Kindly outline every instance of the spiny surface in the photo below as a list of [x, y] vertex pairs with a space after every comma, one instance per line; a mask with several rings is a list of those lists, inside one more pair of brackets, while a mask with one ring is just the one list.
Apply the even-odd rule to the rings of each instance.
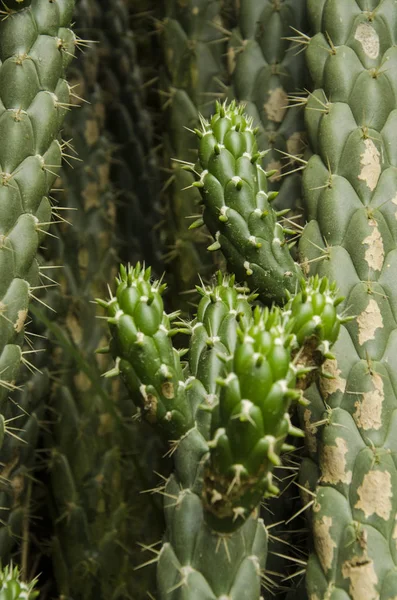
[[15, 388], [21, 361], [30, 364], [21, 349], [24, 339], [29, 300], [35, 296], [35, 289], [40, 283], [38, 263], [36, 257], [39, 244], [43, 241], [52, 217], [52, 209], [49, 193], [59, 170], [64, 149], [58, 138], [67, 109], [70, 93], [69, 86], [64, 78], [66, 69], [73, 58], [76, 39], [69, 27], [74, 7], [73, 0], [57, 3], [40, 0], [33, 0], [29, 6], [21, 5], [20, 10], [4, 9], [0, 26], [0, 137], [2, 141], [0, 154], [0, 417], [2, 432], [0, 443], [2, 467], [0, 486], [0, 556], [6, 561], [20, 533], [29, 508], [30, 470], [34, 464], [39, 422], [43, 410], [42, 385], [35, 377], [36, 389], [27, 388], [18, 399], [8, 398]]
[[278, 215], [272, 208], [270, 203], [277, 193], [268, 193], [267, 182], [269, 175], [261, 166], [263, 152], [259, 152], [252, 118], [244, 114], [244, 105], [238, 106], [234, 101], [228, 105], [217, 103], [215, 115], [208, 122], [202, 118], [200, 130], [195, 130], [199, 140], [199, 157], [194, 172], [199, 174], [199, 180], [193, 184], [200, 189], [204, 206], [203, 218], [194, 223], [194, 227], [205, 223], [215, 239], [209, 250], [222, 250], [229, 268], [241, 280], [245, 280], [250, 289], [258, 292], [262, 301], [268, 303], [285, 301], [287, 293], [297, 290], [302, 274], [299, 267], [292, 258], [285, 235], [285, 229], [278, 221]]
[[396, 396], [397, 266], [397, 162], [395, 139], [397, 116], [397, 7], [395, 2], [374, 0], [309, 0], [308, 5], [313, 32], [307, 51], [307, 58], [314, 86], [306, 107], [306, 123], [313, 154], [304, 173], [304, 194], [309, 221], [300, 244], [301, 258], [308, 272], [316, 272], [335, 281], [346, 299], [342, 308], [357, 317], [343, 328], [334, 350], [336, 360], [328, 360], [324, 368], [332, 378], [324, 379], [307, 394], [312, 404], [303, 411], [302, 419], [306, 424], [307, 446], [311, 459], [304, 462], [301, 472], [301, 484], [315, 491], [315, 501], [311, 515], [314, 549], [307, 568], [307, 588], [310, 599], [392, 600], [396, 597], [397, 583], [397, 475], [396, 454], [397, 400]]
[[216, 99], [223, 95], [222, 82], [225, 75], [224, 56], [226, 52], [226, 45], [221, 28], [221, 15], [222, 3], [218, 0], [168, 0], [165, 4], [165, 18], [159, 28], [162, 42], [164, 65], [160, 78], [163, 116], [164, 165], [166, 170], [165, 185], [165, 216], [164, 220], [167, 270], [173, 275], [170, 284], [175, 306], [182, 307], [185, 312], [190, 311], [191, 296], [175, 297], [182, 293], [194, 290], [198, 273], [207, 278], [212, 275], [213, 258], [205, 251], [210, 239], [206, 230], [188, 231], [192, 216], [200, 212], [200, 196], [197, 190], [191, 187], [194, 177], [180, 167], [187, 161], [195, 161], [196, 152], [192, 130], [199, 125], [199, 113], [210, 115]]
[[246, 102], [246, 112], [254, 118], [254, 124], [259, 127], [258, 146], [261, 150], [269, 150], [264, 159], [264, 168], [269, 171], [276, 171], [269, 181], [269, 190], [278, 190], [277, 207], [294, 207], [301, 203], [301, 178], [299, 170], [302, 166], [299, 160], [304, 152], [306, 143], [304, 134], [303, 111], [299, 106], [294, 106], [294, 98], [299, 105], [299, 96], [305, 87], [306, 72], [304, 54], [293, 39], [297, 32], [306, 31], [306, 0], [241, 0], [237, 3], [236, 14], [237, 27], [232, 31], [228, 49], [228, 67], [231, 77], [231, 87], [228, 93], [228, 98]]

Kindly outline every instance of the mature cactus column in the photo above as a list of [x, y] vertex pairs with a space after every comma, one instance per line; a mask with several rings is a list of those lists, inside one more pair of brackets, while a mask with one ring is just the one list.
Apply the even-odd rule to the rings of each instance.
[[[191, 130], [199, 125], [199, 112], [208, 115], [212, 112], [215, 100], [223, 94], [224, 60], [226, 45], [221, 28], [221, 2], [217, 0], [167, 0], [165, 18], [160, 28], [164, 60], [164, 68], [161, 79], [161, 95], [166, 135], [164, 141], [166, 177], [166, 211], [164, 223], [167, 249], [166, 259], [169, 264], [168, 270], [172, 273], [171, 290], [175, 295], [194, 289], [198, 272], [207, 277], [211, 275], [213, 261], [206, 248], [211, 242], [208, 232], [201, 230], [189, 231], [193, 215], [200, 213], [200, 194], [191, 186], [195, 177], [181, 169], [183, 162], [195, 160], [197, 154]], [[192, 299], [192, 295], [181, 298], [174, 304], [181, 308], [181, 299], [185, 302], [183, 308], [188, 311], [190, 307], [186, 302]]]
[[309, 219], [300, 247], [303, 264], [307, 271], [325, 275], [335, 281], [345, 297], [344, 310], [357, 317], [344, 328], [334, 349], [335, 360], [328, 360], [324, 370], [330, 375], [308, 393], [312, 404], [302, 413], [307, 429], [307, 446], [311, 457], [302, 467], [300, 483], [315, 490], [315, 500], [311, 515], [314, 544], [307, 571], [307, 588], [310, 600], [393, 600], [397, 590], [397, 472], [396, 457], [397, 429], [397, 313], [396, 309], [397, 291], [397, 158], [395, 138], [397, 119], [397, 4], [386, 0], [309, 0], [308, 8], [314, 34], [308, 46], [307, 58], [315, 89], [307, 101], [306, 123], [313, 152], [304, 174], [304, 195]]
[[[238, 26], [232, 32], [228, 50], [228, 64], [231, 75], [231, 86], [229, 97], [246, 103], [246, 112], [254, 118], [254, 124], [258, 126], [258, 145], [261, 150], [269, 150], [264, 160], [264, 167], [269, 171], [275, 171], [269, 181], [269, 189], [280, 191], [276, 204], [281, 207], [294, 207], [301, 198], [301, 184], [299, 156], [303, 154], [305, 147], [303, 112], [299, 107], [286, 108], [293, 102], [291, 97], [304, 89], [306, 76], [304, 54], [293, 40], [286, 39], [296, 36], [296, 31], [306, 31], [306, 0], [241, 0], [237, 3], [236, 16]], [[297, 156], [298, 161], [290, 157]]]
[[40, 386], [33, 390], [29, 386], [18, 399], [19, 405], [9, 397], [15, 386], [22, 357], [21, 347], [24, 341], [24, 328], [30, 299], [35, 296], [35, 288], [40, 285], [39, 268], [36, 258], [38, 246], [44, 239], [52, 217], [52, 209], [49, 194], [60, 167], [63, 150], [58, 137], [69, 102], [69, 87], [64, 78], [66, 68], [72, 60], [76, 42], [74, 35], [68, 28], [74, 8], [74, 0], [52, 3], [45, 0], [34, 0], [20, 4], [13, 2], [3, 9], [0, 25], [0, 288], [0, 437], [2, 472], [0, 486], [0, 557], [6, 561], [14, 543], [21, 534], [24, 519], [28, 510], [25, 504], [29, 495], [29, 471], [34, 463], [34, 452], [38, 435], [38, 421], [43, 410]]
[[[140, 435], [145, 435], [141, 425], [131, 422], [135, 409], [133, 401], [116, 382], [104, 381], [101, 375], [108, 365], [106, 357], [95, 355], [96, 348], [101, 345], [106, 334], [104, 321], [97, 319], [93, 298], [105, 292], [107, 280], [114, 275], [115, 261], [120, 245], [116, 220], [116, 194], [111, 184], [112, 145], [106, 133], [104, 94], [99, 85], [100, 48], [93, 43], [79, 58], [70, 70], [70, 82], [74, 89], [73, 106], [65, 123], [65, 135], [71, 142], [69, 164], [62, 169], [62, 183], [56, 197], [63, 208], [69, 209], [64, 215], [70, 221], [59, 224], [52, 251], [63, 268], [58, 273], [59, 288], [51, 290], [48, 302], [58, 312], [40, 310], [38, 316], [47, 325], [52, 347], [50, 366], [53, 374], [44, 438], [51, 491], [45, 497], [51, 509], [45, 523], [50, 530], [55, 584], [58, 594], [65, 598], [84, 599], [122, 596], [143, 597], [150, 588], [150, 569], [136, 576], [127, 575], [140, 560], [139, 542], [151, 544], [161, 535], [162, 519], [161, 508], [156, 516], [154, 504], [139, 492], [154, 485], [150, 478], [152, 470], [157, 470], [158, 440], [154, 435], [146, 439], [145, 452], [135, 450]], [[91, 39], [97, 13], [95, 3], [80, 2], [74, 16], [77, 34]]]

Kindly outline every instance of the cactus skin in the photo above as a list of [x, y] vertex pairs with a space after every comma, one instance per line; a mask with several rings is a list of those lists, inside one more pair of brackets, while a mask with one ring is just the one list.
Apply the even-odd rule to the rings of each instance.
[[61, 3], [49, 3], [38, 0], [30, 3], [6, 3], [0, 26], [0, 137], [2, 141], [0, 156], [0, 205], [0, 302], [2, 319], [0, 325], [0, 420], [3, 430], [0, 441], [2, 474], [0, 481], [0, 556], [3, 565], [9, 560], [21, 540], [22, 530], [28, 531], [32, 475], [36, 460], [35, 451], [39, 435], [39, 423], [44, 413], [44, 394], [48, 384], [48, 375], [43, 364], [43, 375], [36, 373], [28, 384], [24, 380], [20, 382], [24, 388], [13, 397], [21, 361], [30, 368], [33, 361], [22, 357], [22, 347], [25, 337], [25, 323], [30, 299], [38, 294], [34, 289], [42, 283], [37, 255], [38, 248], [45, 238], [53, 214], [49, 194], [60, 166], [63, 150], [58, 138], [69, 100], [69, 87], [64, 78], [66, 70], [73, 57], [75, 46], [75, 34], [68, 28], [75, 3], [71, 0]]
[[190, 131], [199, 126], [199, 113], [208, 115], [212, 114], [215, 99], [223, 94], [222, 84], [225, 76], [224, 56], [227, 51], [223, 33], [220, 29], [222, 3], [218, 0], [166, 0], [164, 19], [159, 29], [163, 51], [164, 63], [160, 78], [162, 106], [164, 117], [161, 136], [164, 141], [165, 193], [164, 237], [167, 252], [165, 258], [174, 307], [182, 308], [186, 312], [191, 312], [191, 296], [177, 297], [195, 289], [197, 274], [210, 279], [214, 269], [214, 259], [206, 251], [210, 237], [207, 231], [188, 231], [192, 216], [200, 212], [200, 194], [192, 186], [195, 177], [181, 168], [184, 161], [195, 160], [196, 154]]
[[[73, 106], [65, 122], [64, 136], [69, 140], [68, 160], [57, 183], [56, 200], [65, 210], [58, 213], [72, 223], [57, 220], [56, 236], [46, 243], [45, 258], [64, 267], [54, 272], [61, 288], [51, 287], [45, 302], [54, 310], [36, 309], [35, 314], [50, 339], [50, 359], [46, 356], [48, 366], [54, 374], [50, 392], [46, 397], [47, 408], [43, 438], [47, 468], [36, 474], [42, 485], [38, 485], [36, 503], [40, 517], [32, 523], [37, 526], [36, 536], [51, 546], [55, 596], [75, 599], [141, 597], [153, 588], [151, 568], [136, 577], [126, 576], [141, 559], [137, 541], [150, 544], [159, 539], [163, 526], [161, 505], [139, 493], [154, 486], [157, 480], [151, 472], [160, 470], [155, 458], [163, 454], [162, 443], [153, 435], [147, 436], [147, 428], [131, 421], [136, 408], [118, 382], [102, 380], [101, 373], [109, 367], [107, 357], [94, 355], [106, 334], [107, 324], [97, 318], [93, 298], [105, 293], [107, 281], [115, 275], [114, 264], [122, 241], [117, 226], [117, 194], [111, 185], [112, 144], [105, 130], [106, 114], [104, 94], [99, 85], [100, 45], [92, 44], [80, 54], [69, 70]], [[74, 21], [78, 37], [93, 39], [97, 20], [101, 15], [97, 3], [83, 0], [76, 7]], [[144, 450], [136, 451], [141, 436], [146, 437]]]
[[48, 195], [56, 177], [56, 173], [61, 163], [62, 151], [58, 136], [66, 111], [64, 104], [69, 101], [69, 87], [64, 78], [65, 71], [73, 56], [75, 43], [74, 34], [68, 28], [75, 3], [71, 0], [61, 5], [41, 2], [36, 0], [28, 7], [16, 12], [10, 11], [0, 24], [0, 100], [0, 137], [9, 141], [2, 148], [0, 155], [2, 204], [0, 262], [1, 282], [0, 293], [2, 312], [0, 335], [0, 414], [7, 414], [6, 398], [16, 379], [21, 361], [21, 347], [24, 337], [24, 327], [32, 287], [37, 286], [39, 269], [36, 257], [38, 245], [42, 240], [51, 218], [51, 205]]
[[[131, 393], [142, 392], [142, 416], [164, 432], [173, 445], [175, 470], [164, 486], [164, 508], [167, 527], [164, 544], [158, 555], [157, 581], [161, 598], [167, 598], [171, 589], [175, 592], [172, 598], [216, 598], [220, 594], [228, 594], [233, 598], [257, 598], [260, 590], [259, 575], [266, 562], [267, 534], [256, 509], [265, 492], [278, 493], [271, 479], [272, 465], [278, 464], [287, 434], [301, 434], [291, 426], [287, 410], [292, 400], [300, 400], [301, 392], [296, 386], [297, 379], [305, 376], [318, 366], [315, 362], [316, 352], [329, 356], [329, 345], [335, 342], [342, 319], [336, 313], [337, 298], [334, 287], [317, 278], [302, 284], [302, 291], [287, 302], [285, 309], [252, 309], [250, 304], [255, 297], [234, 286], [234, 278], [218, 276], [217, 286], [198, 288], [202, 298], [198, 306], [196, 319], [183, 329], [191, 334], [189, 360], [183, 374], [180, 361], [181, 352], [174, 351], [170, 339], [174, 332], [169, 317], [164, 313], [161, 298], [164, 287], [158, 282], [150, 282], [150, 270], [138, 266], [120, 269], [116, 294], [107, 301], [97, 300], [106, 309], [112, 337], [109, 349], [116, 361], [116, 367], [109, 372], [108, 376], [122, 375]], [[225, 533], [233, 557], [227, 569], [223, 566], [224, 557], [219, 557], [219, 569], [225, 569], [224, 578], [214, 578], [213, 563], [216, 548]], [[305, 357], [293, 363], [293, 353], [304, 349], [307, 342], [309, 347], [301, 353]], [[245, 410], [247, 403], [253, 410]], [[211, 547], [214, 555], [209, 559]]]
[[[199, 160], [195, 170], [200, 173], [200, 179], [194, 185], [200, 189], [204, 206], [203, 220], [214, 237], [216, 242], [208, 249], [221, 249], [225, 256], [230, 270], [241, 280], [246, 280], [250, 289], [259, 292], [261, 300], [267, 303], [274, 301], [279, 303], [285, 301], [287, 292], [297, 290], [299, 280], [302, 276], [298, 265], [292, 260], [282, 225], [277, 222], [277, 213], [270, 207], [270, 201], [275, 196], [267, 193], [267, 174], [259, 164], [263, 154], [258, 152], [255, 131], [252, 126], [252, 119], [244, 115], [244, 106], [237, 107], [233, 101], [230, 105], [217, 104], [216, 111], [210, 122], [202, 120], [202, 129], [196, 131], [199, 138]], [[202, 222], [196, 221], [193, 226], [199, 226]]]
[[302, 416], [307, 426], [307, 448], [310, 456], [301, 467], [301, 484], [315, 492], [315, 503], [311, 514], [314, 548], [308, 564], [306, 580], [309, 599], [392, 600], [397, 591], [397, 565], [395, 520], [397, 507], [396, 430], [396, 256], [397, 229], [394, 204], [397, 192], [395, 138], [397, 99], [396, 35], [397, 9], [394, 2], [380, 1], [309, 0], [308, 5], [313, 34], [307, 49], [307, 60], [315, 88], [307, 101], [306, 124], [313, 153], [304, 174], [304, 195], [309, 222], [300, 243], [301, 258], [309, 270], [334, 279], [346, 299], [342, 308], [357, 317], [343, 328], [334, 349], [335, 359], [327, 361], [324, 368], [334, 378], [322, 380], [306, 394], [311, 403]]
[[160, 259], [163, 251], [156, 226], [161, 217], [160, 213], [159, 198], [161, 185], [156, 155], [154, 150], [153, 127], [151, 116], [145, 106], [144, 88], [140, 68], [137, 57], [135, 36], [132, 30], [134, 17], [131, 13], [132, 7], [124, 0], [101, 0], [96, 3], [95, 10], [99, 13], [97, 17], [97, 30], [92, 32], [94, 39], [98, 39], [98, 81], [103, 93], [105, 112], [106, 129], [114, 146], [110, 174], [117, 197], [117, 215], [120, 237], [119, 260], [131, 260], [134, 256], [151, 264], [153, 269], [161, 272]]
[[231, 75], [231, 88], [227, 97], [246, 103], [246, 113], [253, 117], [255, 126], [259, 126], [257, 141], [259, 149], [268, 151], [264, 159], [264, 168], [268, 171], [278, 171], [269, 179], [269, 191], [280, 191], [276, 203], [278, 208], [294, 207], [301, 202], [301, 173], [297, 172], [286, 175], [301, 166], [299, 162], [283, 155], [301, 156], [306, 146], [304, 130], [303, 111], [298, 107], [287, 108], [289, 97], [302, 91], [305, 87], [306, 74], [304, 53], [298, 51], [294, 42], [287, 39], [296, 35], [296, 30], [306, 32], [306, 0], [285, 0], [281, 2], [270, 0], [240, 0], [236, 9], [237, 28], [233, 30], [229, 44], [228, 53], [229, 71]]
[[5, 566], [4, 570], [0, 570], [0, 600], [34, 600], [40, 593], [34, 589], [37, 582], [36, 578], [28, 584], [21, 580], [20, 576], [19, 567]]

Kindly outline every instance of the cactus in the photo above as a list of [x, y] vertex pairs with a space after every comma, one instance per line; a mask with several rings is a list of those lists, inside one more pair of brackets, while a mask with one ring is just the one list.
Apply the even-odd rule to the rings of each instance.
[[160, 181], [156, 155], [153, 146], [153, 127], [150, 115], [144, 104], [144, 90], [141, 72], [137, 62], [135, 38], [129, 22], [132, 20], [131, 9], [124, 0], [101, 0], [96, 7], [100, 14], [97, 20], [97, 29], [93, 33], [93, 37], [98, 40], [98, 81], [102, 89], [105, 106], [106, 127], [114, 147], [110, 173], [117, 196], [118, 211], [118, 228], [120, 232], [120, 246], [119, 253], [121, 259], [131, 260], [131, 253], [137, 253], [140, 259], [147, 261], [159, 270], [162, 248], [156, 226], [161, 217], [159, 201]]
[[0, 330], [0, 419], [2, 433], [0, 437], [2, 472], [0, 487], [0, 556], [6, 561], [28, 520], [32, 478], [30, 472], [34, 465], [40, 418], [43, 412], [42, 382], [38, 377], [18, 397], [7, 397], [18, 388], [17, 379], [21, 362], [31, 367], [28, 355], [33, 349], [22, 350], [25, 336], [25, 324], [30, 300], [36, 297], [41, 282], [37, 257], [38, 246], [44, 241], [52, 216], [52, 207], [49, 194], [60, 167], [64, 147], [59, 140], [59, 134], [69, 103], [69, 86], [64, 78], [66, 70], [73, 57], [76, 41], [74, 34], [68, 27], [72, 16], [74, 1], [68, 0], [60, 4], [34, 0], [30, 3], [8, 3], [2, 12], [0, 28], [0, 135], [2, 142], [0, 155], [1, 173], [1, 207], [0, 286], [1, 323]]
[[[218, 285], [211, 288], [199, 288], [202, 298], [198, 306], [196, 319], [183, 330], [191, 334], [189, 361], [183, 371], [180, 357], [186, 352], [172, 347], [171, 338], [179, 330], [172, 326], [173, 317], [164, 313], [161, 295], [165, 285], [150, 280], [150, 269], [143, 270], [139, 264], [133, 268], [121, 267], [116, 293], [109, 301], [97, 300], [107, 313], [112, 336], [109, 349], [115, 360], [115, 367], [106, 374], [111, 377], [121, 374], [131, 394], [141, 393], [141, 414], [172, 443], [175, 470], [164, 486], [164, 507], [167, 529], [162, 549], [158, 553], [157, 581], [160, 598], [166, 598], [172, 589], [174, 598], [216, 597], [220, 594], [228, 594], [233, 598], [257, 598], [260, 590], [260, 573], [266, 562], [266, 531], [256, 512], [262, 495], [278, 493], [271, 479], [272, 464], [278, 464], [280, 451], [291, 448], [284, 443], [288, 434], [301, 434], [291, 426], [287, 410], [292, 400], [302, 399], [297, 380], [304, 387], [311, 379], [310, 375], [329, 353], [329, 346], [337, 337], [341, 321], [334, 308], [341, 301], [335, 295], [335, 288], [316, 278], [302, 284], [302, 291], [288, 300], [285, 309], [251, 309], [250, 303], [256, 296], [245, 296], [242, 290], [234, 287], [234, 279], [218, 277]], [[230, 558], [219, 556], [219, 569], [224, 570], [224, 577], [216, 580], [212, 563], [207, 563], [207, 552], [221, 543], [225, 535], [226, 553]]]
[[38, 581], [35, 579], [28, 584], [21, 580], [19, 569], [11, 565], [5, 567], [0, 572], [0, 600], [33, 600], [38, 596], [39, 592], [33, 589]]
[[260, 164], [264, 153], [258, 152], [253, 120], [245, 115], [243, 106], [237, 107], [233, 101], [230, 105], [217, 103], [215, 114], [209, 122], [202, 119], [202, 128], [195, 131], [200, 140], [198, 165], [187, 167], [199, 175], [200, 179], [192, 184], [200, 189], [204, 206], [203, 218], [194, 222], [192, 227], [198, 227], [205, 223], [215, 239], [209, 250], [221, 249], [226, 258], [229, 269], [241, 280], [246, 280], [251, 290], [257, 290], [264, 302], [284, 302], [287, 291], [294, 292], [302, 275], [299, 267], [292, 259], [285, 236], [285, 229], [277, 220], [278, 215], [271, 207], [270, 203], [277, 193], [267, 193], [267, 179], [271, 173], [266, 173]]
[[[221, 29], [221, 15], [222, 3], [218, 0], [190, 0], [183, 2], [176, 0], [168, 0], [165, 5], [165, 17], [160, 27], [164, 61], [164, 67], [160, 81], [164, 121], [163, 128], [166, 133], [164, 142], [166, 177], [165, 187], [167, 195], [164, 224], [166, 228], [165, 236], [167, 270], [172, 274], [171, 287], [173, 297], [195, 289], [197, 272], [205, 277], [212, 276], [213, 262], [205, 249], [211, 239], [205, 231], [189, 232], [190, 218], [199, 211], [199, 194], [191, 185], [195, 179], [181, 168], [183, 163], [194, 158], [196, 154], [189, 129], [193, 129], [199, 125], [199, 111], [206, 115], [211, 114], [215, 99], [223, 94], [222, 84], [225, 68], [223, 61], [225, 46]], [[189, 312], [192, 296], [174, 300], [175, 305]]]
[[255, 126], [258, 126], [258, 146], [260, 150], [268, 150], [264, 160], [264, 168], [268, 171], [275, 171], [269, 181], [269, 190], [278, 191], [277, 208], [294, 207], [301, 203], [301, 183], [300, 170], [302, 166], [300, 160], [306, 145], [302, 110], [297, 106], [287, 107], [305, 87], [306, 74], [304, 54], [295, 42], [296, 31], [306, 31], [306, 0], [289, 0], [281, 2], [270, 0], [241, 0], [237, 5], [235, 17], [238, 25], [232, 32], [228, 49], [228, 65], [231, 76], [231, 86], [228, 97], [246, 103], [246, 113], [253, 117]]
[[300, 243], [301, 260], [306, 271], [326, 276], [335, 281], [346, 299], [341, 308], [357, 317], [343, 328], [334, 349], [335, 358], [326, 362], [323, 373], [328, 376], [306, 394], [312, 403], [303, 412], [309, 457], [301, 467], [301, 483], [315, 494], [311, 518], [314, 546], [307, 568], [307, 591], [311, 599], [390, 599], [395, 597], [397, 586], [395, 530], [397, 475], [395, 461], [395, 385], [396, 381], [395, 248], [397, 237], [395, 210], [396, 184], [394, 130], [396, 111], [396, 6], [386, 0], [354, 1], [308, 1], [313, 36], [302, 40], [307, 47], [307, 58], [314, 89], [307, 101], [305, 119], [313, 155], [307, 164], [304, 175], [304, 195], [309, 222]]
[[[49, 461], [51, 491], [45, 499], [46, 507], [50, 506], [52, 528], [50, 532], [55, 584], [58, 594], [68, 598], [116, 597], [123, 594], [137, 596], [150, 589], [149, 576], [127, 580], [126, 574], [131, 560], [138, 561], [136, 541], [152, 543], [161, 529], [161, 516], [156, 515], [155, 503], [146, 501], [138, 492], [150, 486], [150, 473], [146, 476], [130, 440], [139, 437], [130, 420], [136, 408], [116, 384], [104, 386], [100, 374], [106, 366], [106, 358], [94, 354], [103, 337], [105, 324], [97, 319], [92, 299], [105, 291], [106, 279], [111, 278], [120, 243], [114, 192], [110, 179], [112, 155], [112, 146], [105, 130], [106, 112], [103, 92], [98, 85], [99, 47], [93, 44], [74, 65], [70, 72], [74, 106], [65, 123], [65, 133], [72, 142], [69, 161], [78, 158], [74, 165], [67, 165], [63, 170], [58, 200], [68, 209], [72, 227], [65, 221], [58, 224], [58, 237], [51, 252], [64, 267], [59, 278], [61, 293], [57, 290], [50, 295], [48, 303], [56, 312], [57, 322], [49, 311], [37, 311], [37, 316], [47, 327], [53, 346], [51, 367], [54, 374], [47, 419], [51, 426], [44, 439]], [[76, 7], [76, 33], [89, 34], [95, 23], [95, 14], [87, 2]], [[153, 435], [147, 451], [142, 459], [155, 468], [159, 443]], [[131, 509], [141, 514], [138, 522]], [[143, 531], [150, 519], [152, 529]]]

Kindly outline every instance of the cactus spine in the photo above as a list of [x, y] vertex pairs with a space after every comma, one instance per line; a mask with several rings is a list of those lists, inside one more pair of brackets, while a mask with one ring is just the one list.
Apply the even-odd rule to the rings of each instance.
[[308, 1], [313, 36], [302, 41], [308, 45], [307, 59], [315, 90], [308, 97], [305, 119], [313, 154], [304, 173], [304, 195], [309, 222], [302, 238], [300, 248], [302, 262], [308, 272], [324, 275], [335, 281], [346, 299], [342, 308], [357, 317], [343, 328], [334, 350], [336, 360], [328, 360], [324, 368], [332, 378], [323, 379], [307, 393], [311, 403], [303, 414], [310, 457], [302, 466], [301, 483], [316, 494], [311, 516], [314, 548], [308, 564], [306, 580], [309, 598], [388, 600], [395, 597], [397, 588], [396, 543], [397, 474], [395, 460], [396, 366], [396, 252], [397, 232], [394, 206], [397, 188], [394, 134], [397, 104], [396, 30], [397, 12], [395, 4], [386, 0], [356, 1]]

